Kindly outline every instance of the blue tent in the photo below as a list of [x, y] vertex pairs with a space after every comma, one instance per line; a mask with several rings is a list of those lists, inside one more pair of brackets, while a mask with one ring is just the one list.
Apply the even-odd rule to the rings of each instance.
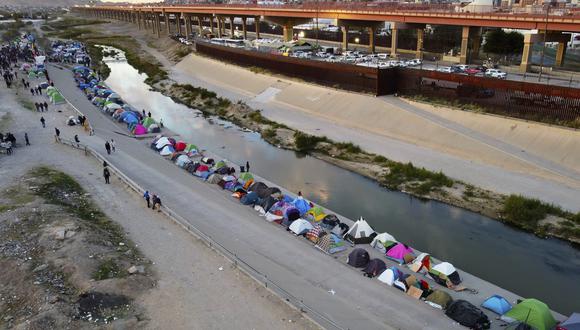
[[310, 208], [310, 204], [304, 198], [298, 197], [292, 202], [293, 206], [299, 210], [301, 216], [303, 216]]
[[[131, 124], [135, 124], [139, 123], [139, 122], [138, 118], [133, 115], [134, 114], [129, 113], [129, 115], [125, 116], [124, 116], [122, 120], [129, 125]], [[122, 115], [126, 113], [125, 111]]]
[[580, 330], [580, 313], [573, 313], [569, 318], [560, 324], [558, 328], [562, 328], [568, 330]]
[[74, 66], [73, 69], [75, 71], [89, 71], [90, 69], [88, 67], [79, 65], [78, 66]]
[[498, 295], [494, 295], [486, 299], [481, 306], [492, 311], [500, 315], [502, 315], [511, 310], [512, 308], [511, 304], [504, 298]]

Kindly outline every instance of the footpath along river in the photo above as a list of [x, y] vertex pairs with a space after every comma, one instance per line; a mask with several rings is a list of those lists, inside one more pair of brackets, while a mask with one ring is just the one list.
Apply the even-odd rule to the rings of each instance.
[[228, 122], [204, 118], [200, 112], [179, 104], [157, 92], [152, 91], [144, 82], [146, 78], [124, 60], [106, 62], [112, 71], [106, 83], [127, 102], [139, 110], [150, 111], [155, 119], [162, 118], [164, 125], [177, 134], [185, 141], [211, 151], [239, 164], [250, 161], [251, 171], [294, 192], [302, 191], [306, 198], [352, 219], [363, 216], [377, 232], [389, 232], [400, 241], [443, 260], [451, 262], [462, 269], [522, 296], [537, 298], [547, 303], [552, 309], [564, 314], [580, 310], [580, 286], [577, 281], [580, 270], [580, 250], [556, 239], [541, 239], [531, 234], [520, 231], [478, 214], [437, 202], [420, 200], [399, 192], [388, 191], [371, 180], [317, 159], [274, 147], [262, 140], [258, 133], [245, 132]]

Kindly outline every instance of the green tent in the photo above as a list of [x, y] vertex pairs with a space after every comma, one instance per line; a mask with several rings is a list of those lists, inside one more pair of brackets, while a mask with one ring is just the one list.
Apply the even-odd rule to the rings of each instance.
[[56, 92], [57, 93], [53, 93], [50, 97], [52, 103], [55, 104], [59, 104], [64, 103], [66, 102], [64, 98], [60, 93]]
[[155, 121], [154, 119], [150, 117], [145, 117], [147, 118], [143, 119], [142, 124], [143, 126], [148, 127], [156, 122]]
[[194, 150], [199, 151], [199, 150], [197, 146], [193, 144], [187, 144], [187, 145], [184, 151], [186, 152], [190, 152]]
[[307, 215], [311, 217], [314, 221], [318, 222], [322, 220], [323, 220], [326, 215], [323, 209], [319, 206], [314, 206], [306, 212]]
[[249, 181], [247, 180], [252, 180], [254, 179], [253, 175], [247, 172], [244, 172], [240, 174], [239, 179], [241, 179], [245, 182]]
[[218, 162], [214, 167], [216, 170], [225, 166], [226, 166], [226, 165], [225, 161], [221, 160], [219, 161]]
[[447, 293], [444, 291], [440, 290], [436, 290], [429, 294], [425, 300], [428, 302], [441, 307], [441, 308], [445, 310], [449, 304], [453, 301], [452, 297]]
[[528, 325], [537, 330], [548, 330], [553, 328], [557, 323], [547, 305], [539, 300], [533, 299], [526, 299], [513, 307], [512, 309], [502, 316], [502, 319], [506, 321], [518, 321]]
[[36, 73], [34, 71], [30, 70], [28, 74], [28, 78], [31, 79], [36, 79], [37, 77]]

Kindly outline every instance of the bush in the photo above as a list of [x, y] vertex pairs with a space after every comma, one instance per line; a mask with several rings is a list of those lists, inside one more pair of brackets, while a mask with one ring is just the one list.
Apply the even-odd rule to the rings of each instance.
[[374, 162], [377, 163], [384, 163], [388, 161], [389, 160], [385, 157], [380, 155], [376, 155], [373, 159]]
[[538, 221], [544, 219], [549, 212], [554, 206], [546, 204], [537, 199], [528, 198], [520, 195], [516, 195], [512, 194], [504, 201], [503, 214], [506, 220], [511, 223], [534, 227], [536, 226]]
[[346, 143], [342, 142], [340, 143], [336, 143], [335, 146], [340, 149], [348, 153], [362, 153], [362, 150], [359, 146], [354, 144], [350, 142]]
[[320, 142], [329, 142], [328, 138], [324, 136], [320, 137], [307, 134], [297, 131], [294, 135], [294, 142], [297, 150], [301, 152], [307, 152], [316, 149], [317, 144]]
[[428, 187], [428, 192], [436, 188], [446, 186], [451, 187], [454, 181], [441, 172], [433, 172], [426, 169], [416, 167], [411, 163], [406, 163], [390, 162], [389, 166], [390, 171], [384, 178], [388, 186], [392, 188], [396, 188], [401, 184], [412, 181], [419, 181], [424, 183], [420, 190], [424, 192]]

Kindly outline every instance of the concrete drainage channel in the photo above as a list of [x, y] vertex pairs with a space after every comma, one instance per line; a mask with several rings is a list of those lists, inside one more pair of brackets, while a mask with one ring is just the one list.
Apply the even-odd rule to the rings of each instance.
[[[209, 248], [223, 256], [239, 269], [251, 278], [265, 287], [266, 289], [280, 297], [284, 302], [297, 309], [306, 317], [323, 328], [330, 329], [346, 329], [312, 307], [304, 303], [300, 298], [296, 297], [253, 267], [234, 253], [194, 226], [187, 221], [170, 208], [166, 206], [161, 206], [161, 212], [166, 216], [193, 236], [205, 243]], [[84, 151], [86, 156], [93, 156], [97, 161], [102, 162], [107, 161], [95, 150], [89, 146], [64, 139], [59, 139], [57, 142], [75, 149]], [[110, 170], [128, 187], [132, 190], [141, 195], [146, 191], [141, 187], [121, 171], [113, 165], [107, 162]]]

